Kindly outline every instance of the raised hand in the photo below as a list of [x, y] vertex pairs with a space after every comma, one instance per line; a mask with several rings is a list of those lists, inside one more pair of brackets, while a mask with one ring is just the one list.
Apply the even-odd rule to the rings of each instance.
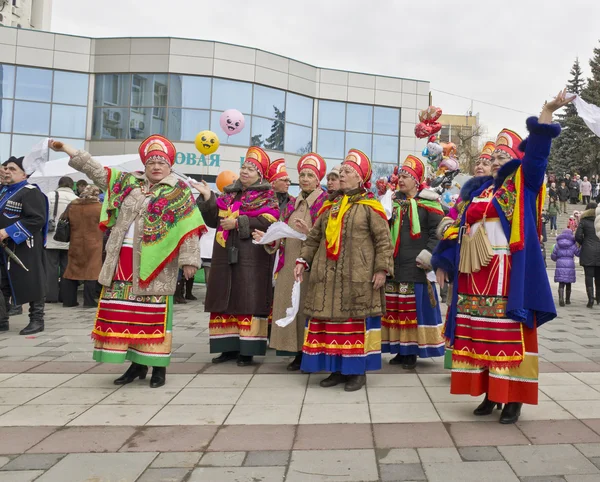
[[576, 96], [574, 95], [568, 96], [565, 88], [556, 95], [554, 99], [544, 104], [543, 109], [553, 112], [563, 107], [572, 101]]
[[205, 201], [207, 201], [210, 199], [211, 193], [210, 187], [208, 185], [204, 180], [197, 182], [191, 180], [190, 179], [189, 184], [201, 194]]

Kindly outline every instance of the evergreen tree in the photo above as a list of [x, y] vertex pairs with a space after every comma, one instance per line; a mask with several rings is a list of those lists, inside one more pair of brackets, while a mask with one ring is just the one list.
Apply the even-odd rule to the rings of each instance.
[[258, 135], [251, 136], [251, 146], [263, 147], [264, 143], [264, 142], [262, 139], [262, 134], [256, 134]]
[[[580, 93], [583, 100], [600, 107], [600, 46], [594, 49], [593, 58], [589, 61], [592, 77], [587, 79], [587, 84]], [[600, 172], [600, 138], [594, 134], [584, 125], [584, 127], [587, 137], [585, 144], [584, 161], [583, 168], [587, 170], [588, 175], [596, 174]], [[585, 123], [580, 119], [581, 124]]]
[[275, 114], [275, 119], [271, 127], [271, 134], [265, 141], [265, 147], [272, 150], [283, 151], [284, 147], [284, 138], [285, 116], [285, 111], [281, 111], [274, 106]]
[[[589, 130], [581, 118], [578, 117], [575, 107], [571, 104], [568, 104], [563, 113], [557, 114], [558, 121], [562, 128], [562, 133], [553, 143], [549, 162], [550, 168], [559, 178], [564, 176], [567, 173], [581, 172], [586, 170], [585, 155], [587, 142], [589, 137]], [[569, 92], [577, 94], [582, 94], [584, 90], [584, 82], [583, 73], [577, 57], [570, 72], [571, 78], [567, 83]]]

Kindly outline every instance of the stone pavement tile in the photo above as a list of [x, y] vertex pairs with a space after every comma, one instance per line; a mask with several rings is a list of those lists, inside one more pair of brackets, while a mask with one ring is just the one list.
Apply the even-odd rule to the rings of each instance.
[[429, 482], [464, 482], [468, 481], [487, 482], [519, 482], [519, 480], [506, 462], [495, 461], [489, 462], [468, 462], [446, 463], [424, 464], [425, 473]]
[[186, 388], [235, 388], [240, 387], [245, 388], [254, 375], [248, 374], [221, 375], [209, 374], [200, 374], [193, 379], [187, 386]]
[[0, 456], [0, 468], [6, 465], [6, 464], [10, 462], [11, 458], [4, 456]]
[[239, 367], [234, 363], [224, 363], [220, 364], [212, 364], [206, 368], [203, 372], [203, 374], [242, 374], [246, 375], [255, 373], [259, 365], [254, 364], [254, 365], [247, 367]]
[[586, 385], [568, 386], [550, 386], [542, 387], [541, 390], [552, 399], [559, 402], [562, 401], [572, 401], [595, 400], [600, 400], [600, 392]]
[[140, 478], [138, 478], [136, 482], [181, 482], [186, 479], [191, 469], [183, 468], [150, 468], [145, 471]]
[[[459, 403], [464, 402], [474, 404], [472, 403], [479, 404], [479, 397], [474, 397], [470, 395], [459, 395], [451, 394], [450, 391], [449, 386], [431, 386], [425, 388], [428, 396], [433, 403], [442, 403], [446, 402]], [[483, 398], [481, 396], [481, 401]]]
[[397, 464], [399, 465], [390, 464], [384, 465], [380, 467], [380, 481], [394, 481], [392, 482], [401, 481], [425, 481], [427, 480], [421, 464], [419, 463], [409, 463], [405, 464]]
[[0, 382], [0, 389], [11, 387], [20, 388], [44, 388], [46, 387], [53, 388], [75, 377], [75, 374], [36, 374], [24, 373]]
[[[60, 388], [115, 388], [114, 381], [117, 377], [112, 374], [81, 374], [69, 380], [61, 385]], [[129, 385], [128, 389], [131, 389]]]
[[[291, 374], [287, 370], [287, 364], [281, 363], [263, 363], [258, 366], [256, 373], [259, 374]], [[291, 362], [291, 357], [290, 360]]]
[[246, 452], [210, 452], [203, 455], [198, 465], [201, 466], [230, 467], [238, 467], [242, 465], [246, 456]]
[[338, 480], [342, 480], [350, 482], [359, 481], [363, 482], [379, 480], [376, 460], [374, 450], [364, 449], [362, 450], [331, 450], [309, 451], [293, 451], [287, 475], [286, 482], [320, 482]]
[[305, 403], [302, 408], [302, 412], [300, 418], [300, 424], [315, 424], [348, 423], [371, 423], [368, 403], [358, 403], [336, 404], [332, 403], [326, 404], [307, 404]]
[[0, 454], [19, 454], [23, 453], [36, 444], [56, 431], [56, 427], [0, 427]]
[[504, 460], [502, 456], [499, 452], [497, 448], [492, 446], [474, 446], [472, 447], [462, 447], [458, 449], [459, 453], [463, 460], [468, 462], [475, 461], [502, 461]]
[[98, 480], [135, 481], [158, 454], [151, 452], [140, 454], [110, 453], [104, 454], [69, 454], [39, 478], [36, 482], [56, 482]]
[[463, 461], [462, 460], [456, 448], [421, 448], [417, 449], [420, 459], [423, 464], [428, 463], [460, 462]]
[[90, 405], [22, 405], [0, 416], [0, 426], [63, 426], [83, 413], [90, 408]]
[[497, 422], [486, 422], [482, 423], [468, 422], [447, 423], [449, 432], [457, 447], [474, 446], [489, 446], [491, 443], [497, 446], [502, 445], [518, 445], [522, 444], [526, 445], [530, 442], [515, 425], [502, 425]]
[[68, 426], [98, 426], [109, 425], [116, 426], [131, 425], [136, 426], [143, 425], [151, 419], [158, 411], [162, 409], [163, 405], [95, 405], [81, 415], [70, 422]]
[[305, 388], [308, 382], [309, 375], [303, 374], [295, 374], [291, 375], [289, 373], [285, 375], [271, 374], [258, 374], [253, 376], [247, 388], [294, 388], [298, 387]]
[[592, 373], [571, 373], [573, 376], [580, 380], [584, 383], [590, 385], [600, 385], [600, 372], [596, 372]]
[[585, 443], [600, 442], [600, 436], [594, 432], [578, 420], [552, 420], [550, 421], [521, 421], [517, 423], [518, 427], [532, 443], [538, 445], [543, 444], [566, 443]]
[[561, 476], [528, 476], [524, 477], [520, 477], [521, 482], [565, 482], [565, 478]]
[[221, 425], [225, 420], [234, 406], [232, 405], [167, 405], [150, 420], [147, 423], [147, 425]]
[[267, 401], [271, 404], [293, 405], [296, 404], [300, 405], [304, 402], [305, 391], [306, 391], [304, 387], [288, 387], [284, 389], [280, 388], [253, 388], [247, 387], [237, 402], [241, 405], [263, 405]]
[[540, 373], [539, 378], [539, 384], [542, 389], [547, 386], [564, 385], [579, 385], [583, 382], [580, 380], [568, 373]]
[[595, 419], [600, 418], [600, 400], [587, 400], [585, 401], [560, 401], [559, 404], [572, 414], [575, 417], [579, 419]]
[[597, 433], [600, 434], [600, 419], [588, 419], [586, 420], [582, 420], [582, 422], [593, 430]]
[[566, 475], [564, 479], [568, 482], [598, 482], [598, 476], [596, 475]]
[[90, 405], [98, 403], [107, 397], [118, 388], [114, 386], [111, 388], [88, 388], [84, 390], [80, 388], [66, 388], [58, 387], [51, 390], [28, 402], [28, 404], [49, 405], [68, 405], [77, 404]]
[[35, 480], [45, 472], [41, 470], [31, 470], [29, 471], [20, 471], [4, 472], [0, 472], [0, 482], [31, 482]]
[[367, 403], [367, 393], [365, 389], [352, 392], [345, 392], [343, 383], [335, 387], [325, 388], [309, 384], [306, 390], [306, 395], [304, 399], [304, 404], [354, 404]]
[[600, 468], [600, 457], [592, 457], [588, 459], [597, 467]]
[[16, 373], [0, 373], [0, 382], [7, 379], [17, 375]]
[[540, 360], [539, 365], [539, 372], [542, 373], [559, 373], [564, 371], [564, 370], [555, 364], [548, 362], [541, 362]]
[[174, 363], [170, 365], [168, 370], [169, 374], [197, 374], [203, 371], [209, 364], [203, 363], [196, 363], [192, 362], [188, 363], [185, 363]]
[[41, 355], [47, 353], [53, 349], [50, 347], [42, 347], [32, 346], [28, 347], [20, 346], [12, 346], [8, 347], [0, 347], [0, 357], [32, 357]]
[[29, 373], [56, 373], [60, 374], [73, 373], [79, 374], [87, 371], [96, 366], [97, 362], [55, 362], [51, 361], [42, 364], [29, 370]]
[[123, 364], [101, 363], [88, 371], [87, 374], [121, 374], [125, 372], [128, 367]]
[[573, 414], [563, 408], [565, 403], [571, 403], [569, 402], [563, 402], [559, 403], [549, 400], [551, 401], [540, 401], [537, 406], [524, 405], [520, 418], [521, 421], [544, 420], [564, 420], [577, 418], [573, 416]]
[[163, 452], [197, 452], [204, 451], [216, 432], [218, 428], [210, 426], [197, 426], [193, 425], [187, 426], [178, 425], [180, 426], [146, 427], [140, 428], [125, 444], [120, 450], [120, 452], [146, 452], [150, 451]]
[[373, 427], [376, 448], [402, 448], [453, 447], [454, 443], [442, 423], [407, 423], [405, 424], [374, 424]]
[[423, 387], [370, 387], [368, 390], [369, 403], [430, 403], [430, 399], [427, 393]]
[[143, 405], [149, 401], [154, 405], [166, 405], [180, 392], [180, 388], [175, 388], [167, 386], [160, 390], [153, 389], [148, 386], [126, 386], [119, 389], [97, 403], [101, 405]]
[[47, 470], [53, 466], [66, 455], [64, 454], [55, 454], [24, 454], [15, 458], [9, 463], [2, 468], [2, 470]]
[[448, 388], [450, 384], [450, 374], [421, 374], [418, 376], [421, 382], [424, 387], [444, 387]]
[[291, 425], [282, 425], [278, 426], [268, 425], [233, 425], [222, 427], [211, 442], [208, 448], [209, 451], [236, 451], [279, 450], [291, 450], [293, 443], [296, 427]]
[[474, 415], [473, 411], [481, 401], [473, 397], [472, 400], [467, 402], [437, 402], [433, 404], [440, 418], [444, 422], [476, 422], [476, 423], [489, 421], [491, 419], [495, 420], [499, 419], [500, 411], [496, 410], [488, 417], [479, 417]]
[[10, 388], [0, 387], [0, 405], [21, 405], [30, 401], [51, 389], [49, 388]]
[[[367, 385], [368, 389], [375, 388], [404, 387], [420, 387], [421, 383], [418, 376], [413, 373], [406, 373], [404, 374], [369, 374], [367, 378]], [[437, 375], [425, 375], [428, 376], [439, 376]]]
[[379, 464], [390, 464], [394, 465], [401, 464], [420, 464], [420, 459], [416, 449], [409, 448], [405, 449], [375, 449], [377, 459]]
[[244, 424], [290, 424], [294, 425], [298, 424], [302, 407], [300, 404], [271, 404], [271, 400], [267, 399], [266, 405], [252, 405], [249, 413], [249, 406], [240, 403], [234, 407], [224, 423], [229, 425]]
[[283, 482], [285, 477], [285, 467], [230, 467], [226, 468], [214, 467], [199, 467], [192, 472], [187, 482], [260, 482]]
[[58, 430], [40, 442], [29, 449], [28, 453], [61, 453], [116, 452], [134, 434], [135, 430], [133, 427], [66, 427]]
[[439, 422], [440, 418], [432, 403], [424, 402], [422, 403], [370, 403], [370, 408], [371, 418], [373, 423], [398, 423], [421, 422]]
[[592, 457], [600, 457], [600, 443], [583, 443], [579, 444], [574, 444], [577, 449], [585, 456], [589, 458]]
[[600, 471], [572, 445], [562, 444], [558, 445], [514, 446], [506, 446], [498, 448], [501, 453], [518, 476], [543, 476], [577, 474], [596, 474], [600, 479]]
[[174, 452], [168, 453], [162, 453], [152, 462], [151, 467], [154, 468], [191, 468], [196, 466], [203, 454], [200, 452]]
[[188, 388], [186, 387], [177, 394], [170, 402], [170, 404], [175, 405], [204, 404], [213, 404], [217, 405], [224, 404], [228, 404], [232, 405], [236, 403], [241, 395], [244, 389], [240, 387], [238, 388]]
[[19, 405], [0, 405], [0, 415], [10, 411], [18, 406]]
[[556, 362], [555, 364], [562, 369], [567, 372], [600, 372], [600, 364], [592, 362], [568, 362]]
[[276, 466], [287, 466], [289, 461], [291, 452], [289, 451], [278, 450], [274, 451], [254, 451], [248, 452], [244, 465], [245, 466], [255, 466], [259, 467]]
[[369, 449], [374, 447], [372, 431], [370, 424], [349, 424], [303, 425], [299, 425], [297, 430], [295, 442], [293, 446], [293, 450], [346, 449]]

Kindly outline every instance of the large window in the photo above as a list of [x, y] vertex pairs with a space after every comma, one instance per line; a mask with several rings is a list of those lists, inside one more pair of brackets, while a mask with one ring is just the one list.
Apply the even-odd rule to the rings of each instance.
[[0, 155], [3, 161], [8, 155], [23, 156], [39, 140], [50, 135], [66, 139], [69, 144], [84, 147], [86, 133], [89, 75], [80, 73], [0, 64], [0, 131], [7, 134], [0, 134]]
[[327, 159], [338, 162], [342, 160], [349, 149], [356, 148], [366, 153], [374, 163], [393, 164], [398, 164], [399, 129], [400, 123], [400, 109], [376, 106], [320, 100], [318, 114], [317, 148], [319, 153]]

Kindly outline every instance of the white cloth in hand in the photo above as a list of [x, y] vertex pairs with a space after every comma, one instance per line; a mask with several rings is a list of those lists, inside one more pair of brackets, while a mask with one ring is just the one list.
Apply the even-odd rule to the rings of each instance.
[[300, 300], [300, 282], [295, 280], [292, 290], [291, 296], [291, 300], [292, 306], [286, 309], [286, 315], [284, 318], [275, 321], [276, 325], [280, 327], [285, 327], [292, 323], [296, 316], [299, 310]]
[[305, 240], [307, 236], [290, 227], [289, 225], [283, 222], [276, 222], [271, 224], [263, 237], [260, 241], [253, 240], [253, 243], [262, 245], [271, 243], [277, 240], [284, 238], [292, 238], [296, 239]]

